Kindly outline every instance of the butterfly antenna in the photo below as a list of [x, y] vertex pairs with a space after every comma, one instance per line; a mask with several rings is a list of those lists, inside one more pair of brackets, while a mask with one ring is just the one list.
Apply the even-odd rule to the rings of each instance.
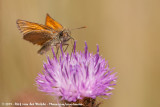
[[73, 30], [79, 29], [88, 28], [86, 26], [82, 26], [82, 27], [70, 29]]

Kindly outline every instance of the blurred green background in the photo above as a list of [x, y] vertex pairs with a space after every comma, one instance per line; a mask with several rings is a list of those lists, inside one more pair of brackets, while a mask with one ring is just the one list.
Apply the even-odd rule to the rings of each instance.
[[[0, 85], [0, 102], [9, 102], [21, 93], [25, 92], [25, 90], [33, 90], [38, 93], [37, 88], [34, 84], [37, 73], [41, 72], [43, 68], [43, 61], [46, 61], [46, 56], [38, 55], [37, 52], [40, 47], [32, 44], [22, 39], [22, 35], [17, 28], [16, 23], [17, 18], [33, 22], [44, 24], [45, 22], [46, 13], [49, 13], [51, 17], [52, 17], [67, 28], [74, 28], [84, 26], [84, 25], [88, 27], [84, 29], [72, 31], [72, 35], [77, 41], [77, 50], [83, 50], [84, 46], [84, 41], [87, 41], [90, 52], [96, 52], [96, 44], [99, 44], [102, 57], [109, 61], [110, 67], [116, 67], [115, 72], [118, 72], [118, 81], [112, 96], [107, 100], [103, 100], [101, 107], [160, 107], [160, 31], [160, 0], [0, 0]], [[48, 54], [52, 56], [50, 51]], [[67, 50], [71, 52], [71, 49]]]

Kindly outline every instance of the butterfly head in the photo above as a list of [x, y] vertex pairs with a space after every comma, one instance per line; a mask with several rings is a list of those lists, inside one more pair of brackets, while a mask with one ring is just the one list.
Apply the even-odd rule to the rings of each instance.
[[71, 36], [71, 31], [68, 29], [64, 29], [64, 30], [60, 32], [60, 36], [59, 37], [60, 41], [65, 42], [69, 41], [67, 40], [73, 39]]

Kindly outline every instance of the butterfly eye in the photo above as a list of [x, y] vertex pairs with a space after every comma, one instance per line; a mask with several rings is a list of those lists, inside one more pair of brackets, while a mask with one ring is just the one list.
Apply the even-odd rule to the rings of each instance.
[[64, 31], [60, 32], [60, 37], [63, 36], [63, 32]]

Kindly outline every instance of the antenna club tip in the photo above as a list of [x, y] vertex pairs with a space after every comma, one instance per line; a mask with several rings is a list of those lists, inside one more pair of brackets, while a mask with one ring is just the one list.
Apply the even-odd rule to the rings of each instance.
[[78, 29], [88, 28], [86, 27], [88, 26], [84, 26], [77, 28]]
[[83, 26], [82, 28], [87, 28], [87, 26]]

